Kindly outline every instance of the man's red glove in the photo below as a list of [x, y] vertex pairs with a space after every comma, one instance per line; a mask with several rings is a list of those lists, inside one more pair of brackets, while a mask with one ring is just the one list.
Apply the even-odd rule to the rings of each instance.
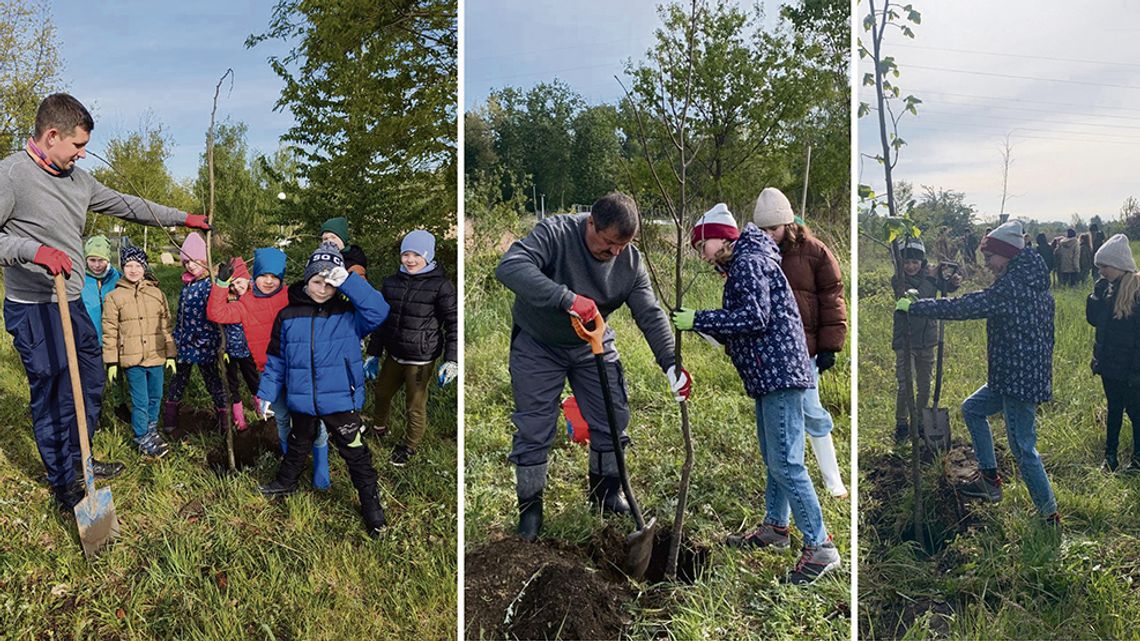
[[576, 294], [569, 311], [570, 314], [576, 316], [584, 323], [591, 321], [597, 315], [598, 311], [595, 301], [587, 297]]
[[73, 267], [72, 259], [63, 251], [43, 245], [37, 251], [33, 259], [33, 263], [40, 265], [46, 268], [50, 274], [55, 275], [61, 273], [69, 277]]
[[199, 229], [207, 231], [211, 231], [211, 227], [207, 221], [207, 216], [203, 215], [187, 214], [184, 224], [185, 227]]

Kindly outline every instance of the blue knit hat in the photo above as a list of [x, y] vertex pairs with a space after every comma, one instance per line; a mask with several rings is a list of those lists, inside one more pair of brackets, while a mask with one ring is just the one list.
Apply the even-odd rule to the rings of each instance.
[[344, 268], [344, 261], [340, 252], [334, 244], [330, 242], [323, 242], [310, 257], [304, 270], [303, 281], [307, 283], [312, 277], [326, 271], [338, 267]]
[[434, 261], [435, 245], [435, 239], [432, 234], [424, 230], [414, 230], [406, 235], [402, 242], [400, 250], [400, 254], [411, 251], [423, 257], [426, 263], [430, 263]]
[[271, 274], [277, 276], [278, 279], [283, 280], [285, 275], [286, 267], [286, 254], [278, 248], [256, 248], [254, 252], [253, 270], [252, 275], [255, 278], [264, 274]]

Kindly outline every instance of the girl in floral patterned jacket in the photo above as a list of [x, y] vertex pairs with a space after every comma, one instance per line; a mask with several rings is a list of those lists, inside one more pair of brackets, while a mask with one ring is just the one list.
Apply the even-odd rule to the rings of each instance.
[[785, 580], [795, 584], [809, 583], [841, 565], [840, 555], [824, 525], [820, 504], [804, 463], [805, 431], [803, 403], [806, 390], [814, 386], [804, 329], [795, 299], [781, 267], [781, 253], [770, 236], [751, 223], [738, 233], [734, 218], [725, 205], [719, 205], [702, 217], [692, 232], [691, 241], [704, 260], [726, 274], [722, 309], [701, 311], [679, 310], [673, 313], [673, 322], [679, 330], [695, 330], [726, 344], [727, 351], [744, 383], [747, 394], [755, 399], [757, 430], [761, 453], [767, 469], [764, 522], [754, 531], [729, 538], [731, 546], [788, 548], [790, 542], [788, 525], [792, 513], [803, 536], [803, 555]]

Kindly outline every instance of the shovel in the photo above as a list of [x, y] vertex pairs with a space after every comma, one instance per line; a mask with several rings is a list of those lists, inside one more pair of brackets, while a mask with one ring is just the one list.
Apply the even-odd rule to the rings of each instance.
[[[949, 450], [951, 443], [950, 425], [948, 410], [939, 406], [943, 372], [944, 322], [938, 321], [938, 336], [936, 364], [935, 387], [931, 407], [922, 409], [923, 438], [927, 448], [933, 452], [938, 453]], [[959, 271], [956, 263], [944, 263], [939, 266], [940, 270], [949, 267], [951, 277]], [[940, 288], [939, 294], [944, 298], [946, 294], [945, 283]]]
[[615, 415], [604, 357], [603, 337], [606, 327], [604, 320], [599, 313], [593, 319], [594, 329], [589, 331], [578, 317], [572, 316], [571, 321], [578, 336], [590, 344], [600, 378], [609, 429], [623, 490], [638, 529], [626, 537], [625, 545], [625, 555], [623, 570], [627, 575], [635, 579], [643, 578], [648, 567], [654, 542], [655, 517], [646, 525], [640, 509], [634, 497], [629, 481]]
[[84, 479], [86, 487], [86, 495], [74, 508], [81, 543], [85, 554], [90, 558], [97, 554], [109, 541], [121, 533], [109, 487], [96, 490], [83, 396], [72, 324], [63, 274], [55, 274], [55, 285], [73, 394], [80, 444]]

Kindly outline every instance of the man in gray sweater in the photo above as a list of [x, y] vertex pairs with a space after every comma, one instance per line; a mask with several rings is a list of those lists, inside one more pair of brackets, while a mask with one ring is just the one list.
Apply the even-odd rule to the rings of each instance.
[[[624, 514], [630, 509], [623, 497], [598, 374], [591, 348], [576, 335], [569, 318], [573, 314], [588, 324], [599, 314], [604, 318], [623, 305], [627, 305], [669, 381], [677, 402], [688, 398], [691, 382], [687, 372], [675, 366], [674, 339], [665, 313], [658, 307], [642, 257], [630, 243], [638, 230], [638, 212], [632, 197], [613, 192], [594, 203], [589, 214], [559, 215], [541, 220], [528, 236], [512, 244], [496, 268], [496, 277], [515, 293], [509, 367], [516, 409], [511, 417], [516, 429], [509, 458], [516, 466], [516, 487], [519, 509], [519, 535], [528, 540], [536, 539], [542, 524], [542, 497], [546, 481], [548, 453], [555, 437], [561, 393], [567, 377], [590, 430], [589, 498], [606, 511]], [[623, 447], [630, 440], [624, 433], [630, 415], [624, 378], [612, 328], [607, 328], [604, 340], [609, 383]]]
[[[81, 464], [77, 426], [61, 319], [54, 291], [54, 274], [69, 276], [66, 287], [76, 345], [89, 434], [93, 434], [99, 416], [105, 377], [99, 338], [80, 298], [83, 285], [82, 266], [77, 278], [70, 278], [74, 269], [85, 264], [82, 248], [82, 234], [88, 210], [154, 226], [182, 226], [209, 229], [204, 216], [192, 215], [110, 190], [74, 164], [83, 157], [95, 123], [81, 102], [66, 94], [51, 94], [38, 107], [34, 133], [24, 149], [0, 161], [0, 261], [4, 274], [4, 322], [25, 367], [30, 391], [30, 404], [35, 440], [56, 500], [68, 512], [84, 495], [83, 484], [76, 481]], [[95, 474], [107, 478], [122, 471], [122, 464], [94, 462]]]

